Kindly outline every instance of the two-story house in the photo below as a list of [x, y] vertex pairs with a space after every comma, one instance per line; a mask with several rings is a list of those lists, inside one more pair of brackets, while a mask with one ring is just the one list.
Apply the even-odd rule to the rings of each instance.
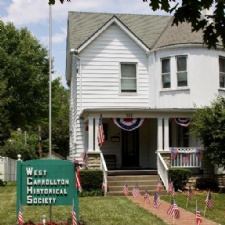
[[[156, 170], [167, 188], [168, 177], [166, 173], [169, 166], [176, 167], [201, 168], [202, 164], [201, 152], [203, 147], [192, 138], [188, 131], [192, 116], [196, 109], [209, 104], [219, 94], [225, 96], [225, 53], [221, 48], [208, 50], [203, 44], [201, 32], [192, 33], [190, 25], [186, 23], [176, 26], [172, 26], [172, 17], [168, 16], [120, 14], [68, 12], [67, 60], [66, 78], [70, 89], [70, 144], [69, 159], [75, 158], [80, 159], [80, 154], [86, 150], [90, 159], [94, 156], [96, 160], [89, 162], [89, 167], [98, 167], [106, 171], [112, 169], [130, 170], [135, 169]], [[105, 137], [104, 145], [99, 148], [97, 138], [100, 113], [102, 115]], [[107, 165], [108, 154], [114, 157], [113, 163]], [[175, 160], [169, 157], [177, 152]]]

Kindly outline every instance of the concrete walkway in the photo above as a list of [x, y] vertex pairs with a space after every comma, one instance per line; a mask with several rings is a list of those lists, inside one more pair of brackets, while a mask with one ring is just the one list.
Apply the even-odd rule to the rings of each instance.
[[[196, 221], [195, 214], [194, 214], [183, 209], [178, 206], [180, 211], [180, 217], [178, 220], [176, 219], [173, 220], [173, 218], [167, 214], [167, 212], [170, 206], [170, 204], [162, 200], [161, 199], [161, 204], [157, 211], [153, 206], [153, 205], [152, 201], [151, 202], [150, 204], [144, 202], [144, 198], [143, 196], [135, 197], [135, 198], [132, 196], [127, 196], [127, 198], [131, 200], [133, 202], [144, 208], [153, 214], [159, 217], [160, 218], [169, 225], [196, 225]], [[219, 225], [219, 224], [212, 221], [206, 219], [202, 217], [202, 221], [201, 225]], [[151, 197], [151, 200], [153, 199], [153, 196], [149, 196]]]

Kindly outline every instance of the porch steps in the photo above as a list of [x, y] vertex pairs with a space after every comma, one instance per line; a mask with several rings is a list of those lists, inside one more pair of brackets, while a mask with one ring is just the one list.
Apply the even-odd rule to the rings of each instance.
[[[129, 195], [131, 195], [132, 190], [135, 185], [137, 184], [139, 188], [141, 195], [145, 195], [144, 194], [146, 190], [150, 195], [154, 195], [158, 183], [159, 177], [156, 172], [152, 171], [143, 171], [139, 170], [141, 171], [111, 171], [108, 176], [108, 191], [105, 196], [124, 196], [123, 189], [125, 184], [127, 183], [129, 191]], [[162, 194], [166, 193], [165, 190], [162, 190], [161, 193]]]

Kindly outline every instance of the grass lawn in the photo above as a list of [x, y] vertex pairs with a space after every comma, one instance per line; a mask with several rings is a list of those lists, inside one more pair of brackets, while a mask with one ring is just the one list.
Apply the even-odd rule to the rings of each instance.
[[[83, 197], [79, 198], [80, 216], [86, 223], [86, 225], [121, 225], [125, 224], [134, 225], [138, 224], [145, 225], [153, 224], [156, 225], [166, 225], [165, 223], [155, 216], [131, 202], [125, 197]], [[15, 225], [16, 219], [16, 183], [9, 183], [4, 187], [0, 187], [0, 225]], [[212, 193], [212, 198], [215, 206], [213, 210], [207, 209], [205, 217], [222, 225], [225, 225], [225, 194]], [[23, 217], [26, 222], [30, 220], [36, 222], [40, 222], [42, 214], [47, 216], [47, 221], [49, 221], [49, 207], [23, 206]], [[55, 222], [62, 221], [66, 221], [71, 214], [71, 206], [52, 206], [52, 220]], [[194, 195], [193, 200], [189, 202], [187, 210], [195, 214], [195, 209], [196, 199], [197, 199], [199, 208], [201, 212], [202, 217], [204, 216], [206, 193], [202, 194]], [[179, 207], [186, 208], [187, 198], [186, 194], [178, 194], [174, 196]], [[160, 196], [161, 199], [170, 202], [170, 196]]]
[[[80, 213], [80, 217], [85, 221], [87, 225], [121, 225], [125, 224], [134, 225], [138, 224], [145, 225], [153, 224], [156, 225], [167, 225], [158, 218], [137, 205], [131, 202], [125, 197], [83, 197], [79, 199]], [[4, 187], [0, 187], [0, 225], [15, 225], [16, 219], [16, 187], [15, 183], [10, 183]], [[49, 222], [49, 207], [23, 206], [23, 217], [26, 222], [30, 220], [36, 222], [41, 222], [41, 215], [46, 215]], [[52, 220], [55, 222], [62, 221], [66, 221], [71, 214], [71, 210], [72, 206], [53, 206], [52, 209]]]
[[[204, 206], [206, 206], [205, 202], [207, 195], [206, 191], [205, 193], [198, 194], [194, 195], [192, 200], [189, 200], [187, 205], [187, 195], [186, 193], [180, 194], [176, 194], [175, 197], [176, 202], [178, 206], [178, 207], [183, 208], [195, 214], [196, 206], [196, 199], [197, 201], [198, 207], [200, 211], [201, 215], [201, 216], [218, 223], [218, 224], [225, 225], [225, 194], [212, 193], [212, 199], [214, 204], [214, 208], [210, 210]], [[160, 198], [165, 201], [170, 202], [171, 202], [171, 197], [169, 196], [161, 196]], [[204, 215], [205, 212], [205, 217]]]

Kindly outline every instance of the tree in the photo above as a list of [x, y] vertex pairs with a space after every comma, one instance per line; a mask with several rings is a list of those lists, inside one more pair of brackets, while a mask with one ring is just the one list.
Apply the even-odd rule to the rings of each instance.
[[225, 98], [221, 97], [217, 97], [211, 104], [210, 106], [206, 106], [202, 108], [196, 110], [194, 114], [191, 129], [191, 133], [196, 139], [201, 141], [204, 146], [204, 156], [210, 160], [214, 164], [220, 166], [225, 164], [225, 107]]
[[19, 127], [24, 130], [29, 126], [33, 126], [39, 124], [40, 118], [47, 117], [48, 113], [48, 92], [49, 62], [47, 50], [40, 44], [38, 40], [33, 37], [29, 31], [25, 28], [18, 30], [15, 27], [12, 23], [5, 24], [0, 20], [0, 75], [3, 88], [0, 93], [1, 99], [4, 103], [4, 116], [10, 123], [11, 129], [15, 130]]
[[[143, 2], [149, 2], [149, 6], [155, 11], [158, 10], [162, 10], [169, 13], [174, 13], [173, 25], [177, 25], [180, 23], [186, 22], [190, 23], [192, 27], [192, 32], [202, 30], [203, 32], [203, 39], [205, 44], [210, 48], [216, 48], [218, 44], [222, 41], [223, 49], [225, 46], [225, 16], [224, 12], [225, 6], [225, 1], [217, 0], [182, 0], [180, 5], [178, 0], [153, 0], [147, 1], [149, 0], [143, 0]], [[208, 10], [214, 5], [214, 9], [215, 8], [211, 16], [210, 14], [205, 17], [201, 16], [201, 11]], [[171, 6], [171, 3], [176, 3], [176, 6]]]

